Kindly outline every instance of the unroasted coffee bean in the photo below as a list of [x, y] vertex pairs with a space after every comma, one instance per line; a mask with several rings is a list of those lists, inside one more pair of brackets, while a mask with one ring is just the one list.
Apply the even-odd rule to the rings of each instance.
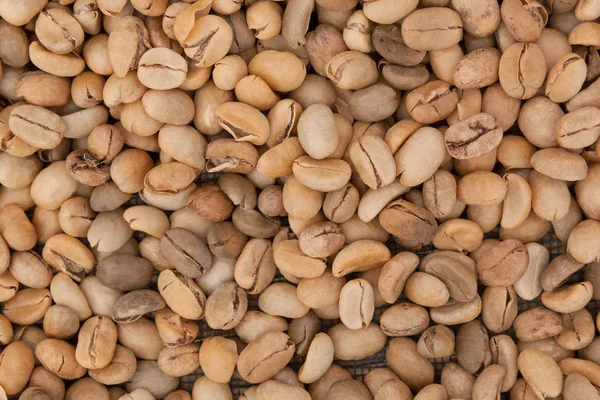
[[478, 321], [473, 321], [461, 326], [456, 336], [456, 350], [458, 363], [467, 371], [471, 373], [479, 373], [491, 364], [492, 358], [489, 343], [489, 338], [485, 327]]
[[434, 375], [433, 365], [425, 358], [420, 355], [417, 350], [417, 345], [411, 338], [395, 338], [391, 340], [386, 353], [386, 357], [391, 368], [400, 378], [404, 382], [410, 387], [412, 391], [417, 391], [429, 384], [433, 383]]
[[[448, 8], [437, 8], [435, 7], [418, 10], [410, 14], [404, 21], [402, 27], [402, 37], [407, 46], [413, 49], [423, 51], [443, 49], [451, 46], [459, 42], [462, 37], [463, 31], [463, 24], [459, 14]], [[436, 36], [439, 31], [443, 31], [446, 35], [442, 41]]]
[[117, 329], [115, 324], [106, 317], [99, 316], [88, 319], [82, 326], [78, 336], [78, 342], [75, 354], [78, 364], [86, 368], [93, 369], [100, 369], [106, 367], [111, 361], [115, 352], [117, 340]]
[[542, 307], [538, 307], [527, 310], [518, 315], [514, 322], [514, 327], [517, 338], [521, 341], [525, 342], [529, 342], [555, 336], [563, 330], [559, 314]]
[[152, 276], [153, 267], [146, 259], [128, 255], [113, 255], [102, 260], [97, 267], [97, 275], [103, 285], [112, 288], [125, 291], [139, 289], [146, 287], [149, 283]]
[[232, 329], [240, 322], [247, 310], [248, 304], [247, 295], [245, 291], [234, 282], [225, 282], [216, 289], [208, 298], [206, 304], [206, 320], [210, 327], [214, 329]]
[[525, 349], [519, 354], [518, 361], [518, 366], [519, 370], [525, 379], [532, 388], [535, 394], [539, 396], [556, 396], [560, 394], [563, 382], [561, 369], [549, 356], [539, 350], [531, 349]]
[[150, 290], [138, 290], [127, 293], [114, 303], [112, 316], [113, 320], [118, 323], [125, 323], [132, 322], [140, 318], [145, 314], [157, 311], [165, 307], [165, 302], [162, 297], [155, 292]]
[[446, 147], [452, 156], [459, 159], [470, 159], [480, 156], [489, 152], [498, 146], [502, 138], [502, 130], [497, 119], [491, 115], [486, 113], [481, 113], [470, 117], [452, 126], [446, 131], [445, 138]]
[[[540, 47], [534, 43], [515, 43], [508, 47], [504, 52], [500, 60], [499, 69], [499, 77], [500, 83], [507, 94], [511, 97], [523, 99], [527, 99], [533, 97], [542, 85], [546, 74], [545, 57]], [[538, 4], [543, 10], [543, 6]]]
[[192, 278], [196, 278], [202, 275], [208, 271], [212, 265], [212, 257], [206, 243], [191, 232], [182, 228], [175, 228], [166, 232], [161, 239], [161, 250], [166, 259], [183, 274]]
[[257, 383], [262, 382], [272, 377], [284, 367], [293, 356], [295, 347], [289, 336], [282, 332], [269, 332], [249, 344], [240, 354], [237, 363], [237, 367], [240, 374], [244, 379], [250, 382]]

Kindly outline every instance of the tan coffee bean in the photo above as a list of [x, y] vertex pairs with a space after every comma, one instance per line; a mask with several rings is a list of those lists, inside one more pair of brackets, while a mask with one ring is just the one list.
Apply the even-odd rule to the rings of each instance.
[[581, 309], [591, 300], [593, 293], [592, 283], [586, 281], [576, 284], [563, 286], [552, 292], [544, 292], [541, 298], [544, 305], [554, 311], [564, 313], [570, 313]]
[[313, 158], [317, 159], [321, 159], [325, 158], [335, 151], [338, 144], [338, 136], [332, 112], [328, 107], [322, 104], [315, 104], [308, 107], [300, 116], [298, 123], [298, 136], [303, 149]]
[[237, 207], [232, 214], [232, 221], [238, 230], [247, 235], [259, 238], [272, 238], [279, 230], [281, 223], [278, 218], [266, 217], [261, 213], [255, 210], [248, 210], [246, 211], [239, 207]]
[[506, 369], [501, 365], [490, 365], [483, 370], [476, 380], [473, 386], [473, 399], [477, 400], [500, 395], [502, 382], [506, 375]]
[[37, 233], [35, 228], [29, 220], [22, 209], [15, 204], [10, 204], [0, 210], [0, 233], [8, 246], [14, 250], [21, 251], [26, 251], [32, 249], [37, 241]]
[[501, 12], [502, 18], [505, 23], [507, 28], [510, 33], [517, 41], [524, 42], [531, 42], [540, 38], [543, 27], [547, 24], [548, 18], [548, 13], [543, 5], [536, 1], [526, 5], [512, 0], [501, 6]]
[[522, 137], [514, 135], [507, 135], [503, 137], [498, 149], [497, 157], [501, 164], [506, 168], [532, 168], [530, 159], [537, 149], [528, 140]]
[[335, 258], [332, 267], [334, 276], [343, 276], [353, 272], [367, 271], [381, 266], [390, 259], [391, 254], [388, 248], [381, 243], [373, 240], [359, 240], [347, 246], [340, 251]]
[[281, 332], [268, 332], [248, 345], [240, 354], [237, 363], [238, 370], [244, 379], [253, 383], [259, 383], [271, 378], [285, 366], [291, 359], [294, 353], [295, 345], [286, 334]]
[[228, 383], [234, 371], [238, 357], [236, 344], [233, 340], [220, 337], [210, 337], [204, 340], [200, 349], [199, 357], [200, 365], [207, 376], [216, 382], [223, 383]]
[[345, 326], [351, 329], [357, 329], [366, 328], [371, 321], [374, 311], [374, 298], [373, 289], [368, 281], [361, 279], [354, 279], [345, 284], [340, 293], [339, 303], [340, 311], [340, 317]]
[[453, 157], [461, 159], [469, 159], [478, 157], [489, 152], [495, 148], [500, 144], [502, 137], [502, 131], [499, 125], [499, 121], [491, 115], [486, 113], [481, 113], [472, 116], [463, 121], [453, 125], [446, 131], [445, 138], [446, 147]]
[[189, 344], [172, 348], [164, 348], [161, 352], [158, 359], [158, 366], [164, 373], [170, 376], [184, 376], [192, 373], [199, 367], [198, 352], [200, 345], [196, 343]]
[[375, 189], [389, 185], [394, 181], [396, 174], [393, 158], [391, 152], [383, 140], [374, 136], [363, 136], [353, 143], [350, 147], [350, 156], [353, 164], [362, 179], [370, 188]]
[[563, 393], [567, 398], [582, 399], [586, 398], [593, 399], [598, 398], [598, 393], [594, 387], [587, 378], [577, 373], [574, 373], [567, 376], [564, 381], [563, 389]]
[[514, 322], [514, 327], [517, 338], [523, 342], [530, 342], [554, 336], [560, 333], [563, 329], [561, 323], [560, 316], [556, 313], [543, 307], [537, 307], [524, 311], [518, 315]]
[[458, 88], [465, 89], [475, 89], [489, 86], [498, 80], [498, 76], [497, 72], [501, 54], [495, 48], [482, 48], [469, 53], [460, 60], [456, 67], [453, 78], [453, 82]]
[[498, 364], [504, 367], [505, 371], [504, 377], [501, 383], [500, 391], [505, 392], [509, 391], [514, 385], [517, 379], [518, 373], [517, 360], [518, 352], [517, 347], [511, 337], [504, 335], [498, 335], [490, 338], [490, 347], [492, 355], [492, 361], [494, 364]]
[[[213, 65], [227, 54], [232, 43], [233, 37], [232, 30], [224, 19], [220, 17], [212, 15], [205, 15], [197, 20], [185, 40], [179, 40], [186, 54], [189, 57], [194, 61], [194, 65], [202, 67], [207, 67]], [[216, 30], [218, 33], [211, 33]], [[178, 18], [182, 17], [181, 13]]]
[[26, 252], [13, 252], [10, 259], [9, 270], [13, 277], [26, 286], [37, 289], [49, 287], [52, 277], [52, 272], [47, 264], [40, 255], [33, 251], [28, 251]]
[[49, 9], [40, 13], [35, 25], [35, 32], [41, 43], [49, 50], [58, 54], [66, 54], [71, 52], [83, 42], [84, 38], [84, 32], [81, 26], [73, 16], [63, 10], [57, 9]]
[[195, 322], [187, 320], [172, 311], [168, 308], [164, 308], [156, 313], [156, 326], [160, 337], [165, 346], [170, 347], [174, 347], [192, 342], [198, 335], [199, 329]]
[[[563, 348], [559, 345], [554, 338], [550, 337], [550, 338], [543, 339], [531, 342], [518, 342], [518, 349], [521, 350], [525, 348], [533, 348], [538, 349], [544, 352], [553, 358], [557, 362], [558, 362], [566, 358], [573, 357], [574, 352]], [[588, 349], [594, 345], [592, 345], [585, 348]], [[582, 351], [582, 358], [583, 356], [583, 349]]]
[[365, 385], [360, 382], [355, 380], [350, 379], [346, 380], [338, 381], [332, 384], [327, 393], [327, 399], [338, 400], [349, 398], [353, 398], [363, 400], [371, 399], [372, 397], [369, 391]]
[[301, 156], [294, 161], [292, 168], [295, 177], [302, 183], [312, 189], [327, 192], [338, 190], [342, 188], [347, 184], [351, 177], [351, 169], [349, 164], [342, 160], [333, 160], [329, 159], [321, 160], [315, 160], [308, 156]]
[[308, 383], [315, 382], [325, 374], [329, 368], [334, 358], [334, 346], [330, 337], [324, 333], [320, 333], [316, 335], [311, 344], [305, 362], [299, 370], [298, 377], [301, 382]]
[[327, 257], [336, 253], [344, 246], [345, 238], [338, 225], [330, 222], [324, 222], [313, 225], [302, 232], [299, 237], [299, 246], [302, 251], [309, 256], [314, 257]]
[[455, 341], [455, 336], [453, 331], [444, 325], [436, 325], [428, 328], [422, 333], [417, 344], [417, 350], [422, 357], [431, 358], [437, 358], [446, 357], [454, 353]]
[[595, 329], [593, 320], [591, 315], [586, 309], [582, 309], [573, 313], [563, 314], [561, 316], [563, 331], [554, 338], [560, 346], [569, 350], [579, 350], [591, 343], [594, 337], [594, 333]]
[[206, 167], [208, 172], [227, 172], [248, 173], [256, 167], [259, 158], [257, 150], [251, 144], [242, 142], [237, 142], [233, 139], [218, 139], [208, 144], [206, 148]]
[[379, 221], [384, 229], [396, 237], [406, 242], [410, 248], [418, 249], [423, 245], [431, 243], [437, 229], [437, 222], [430, 212], [425, 209], [404, 200], [396, 200], [385, 207], [379, 215]]
[[500, 223], [502, 227], [510, 229], [517, 227], [522, 224], [529, 214], [531, 210], [531, 188], [525, 179], [518, 175], [510, 172], [503, 177], [507, 185], [507, 189], [503, 204], [502, 219]]
[[6, 188], [17, 189], [22, 188], [30, 185], [33, 181], [36, 175], [41, 171], [42, 167], [41, 161], [38, 157], [33, 155], [28, 157], [17, 157], [13, 156], [8, 153], [2, 153], [0, 156], [0, 165], [2, 169], [0, 173], [0, 181]]
[[[404, 21], [402, 28], [402, 37], [407, 46], [413, 49], [423, 51], [443, 49], [451, 46], [459, 42], [462, 37], [463, 29], [463, 24], [459, 14], [448, 8], [431, 8], [413, 11]], [[443, 40], [439, 40], [435, 33], [441, 30], [448, 34]]]
[[273, 248], [268, 240], [253, 238], [243, 248], [236, 263], [234, 274], [237, 283], [251, 294], [256, 294], [262, 292], [272, 281], [275, 275], [276, 269], [275, 263], [273, 259]]
[[441, 385], [447, 390], [448, 394], [452, 398], [463, 398], [471, 396], [472, 388], [476, 378], [457, 364], [451, 362], [444, 365], [441, 376]]
[[500, 8], [496, 2], [492, 1], [487, 1], [477, 4], [461, 0], [453, 0], [452, 5], [455, 10], [461, 17], [466, 32], [476, 37], [484, 37], [489, 35], [496, 31], [500, 22]]
[[506, 185], [500, 176], [491, 172], [477, 171], [464, 175], [458, 182], [457, 191], [457, 195], [466, 205], [474, 205], [487, 206], [496, 205], [502, 202], [506, 195], [507, 189]]
[[122, 78], [126, 76], [129, 71], [137, 69], [140, 58], [151, 46], [147, 30], [144, 24], [139, 18], [132, 16], [127, 16], [122, 18], [118, 25], [110, 33], [108, 40], [108, 56], [114, 72], [117, 76]]
[[177, 88], [185, 81], [188, 70], [188, 66], [183, 57], [172, 50], [160, 47], [151, 49], [144, 53], [139, 60], [138, 68], [137, 72], [140, 82], [150, 89], [168, 90]]
[[383, 265], [378, 281], [378, 289], [385, 301], [391, 304], [395, 303], [401, 294], [409, 277], [417, 267], [419, 263], [419, 259], [414, 253], [406, 252], [401, 252], [393, 257]]
[[29, 347], [22, 342], [14, 342], [5, 347], [0, 356], [0, 381], [5, 395], [15, 395], [22, 391], [26, 386], [34, 366], [34, 360], [33, 353]]
[[40, 320], [52, 304], [52, 298], [49, 289], [24, 289], [19, 291], [9, 300], [5, 302], [3, 309], [3, 313], [13, 324], [26, 325], [32, 324]]
[[343, 51], [334, 55], [327, 63], [325, 68], [327, 76], [331, 80], [342, 89], [351, 89], [355, 90], [367, 87], [373, 84], [377, 81], [377, 67], [374, 61], [369, 57], [363, 53], [356, 51]]
[[49, 149], [57, 146], [64, 136], [67, 128], [64, 121], [61, 117], [45, 108], [34, 105], [22, 105], [15, 108], [10, 114], [8, 125], [13, 133], [27, 143], [38, 148]]
[[546, 291], [551, 292], [558, 288], [563, 283], [573, 274], [582, 268], [583, 264], [577, 261], [569, 254], [561, 254], [550, 262], [541, 275], [540, 280], [542, 288]]
[[394, 337], [401, 336], [410, 336], [422, 333], [429, 325], [429, 317], [425, 308], [408, 302], [398, 303], [386, 310], [381, 316], [381, 330], [388, 336]]
[[77, 362], [75, 353], [76, 353], [75, 347], [64, 341], [56, 339], [45, 339], [38, 344], [35, 349], [35, 354], [38, 360], [42, 363], [45, 368], [54, 373], [63, 379], [67, 379], [71, 380], [81, 378], [88, 371]]
[[518, 281], [514, 283], [514, 288], [520, 298], [527, 300], [532, 300], [541, 294], [543, 286], [543, 277], [549, 264], [549, 252], [545, 247], [537, 243], [527, 243], [525, 246], [529, 255], [529, 260], [527, 269], [522, 277]]
[[567, 111], [571, 112], [584, 107], [588, 106], [592, 106], [597, 103], [597, 97], [596, 90], [598, 86], [597, 80], [587, 88], [582, 90], [570, 100], [566, 104]]
[[492, 359], [488, 335], [484, 326], [478, 321], [471, 321], [461, 326], [456, 336], [456, 350], [458, 363], [467, 371], [471, 373], [475, 373], [480, 372], [491, 364]]
[[449, 116], [456, 108], [458, 101], [458, 96], [456, 90], [452, 89], [448, 83], [441, 81], [431, 81], [411, 91], [406, 97], [406, 106], [411, 117], [418, 122], [425, 124], [430, 124], [434, 122], [442, 120]]
[[[570, 53], [564, 55], [557, 60], [553, 67], [548, 70], [548, 77], [545, 88], [545, 93], [551, 100], [559, 103], [567, 101], [574, 97], [580, 90], [585, 80], [585, 76], [587, 69], [585, 66], [585, 61], [575, 53]], [[567, 80], [570, 83], [566, 84]]]
[[546, 396], [556, 396], [560, 394], [563, 382], [561, 368], [547, 355], [539, 350], [529, 349], [525, 349], [519, 354], [518, 361], [518, 366], [519, 370], [527, 382], [537, 395]]
[[85, 368], [96, 369], [100, 369], [105, 367], [112, 361], [115, 351], [117, 340], [117, 329], [115, 324], [110, 319], [100, 316], [88, 319], [82, 326], [78, 336], [78, 343], [75, 355], [78, 363]]
[[486, 252], [478, 263], [477, 268], [478, 268], [479, 278], [483, 283], [489, 286], [498, 286], [503, 287], [508, 286], [518, 281], [525, 273], [528, 267], [529, 259], [527, 248], [518, 240], [510, 239], [499, 243]]
[[415, 272], [408, 279], [404, 288], [406, 296], [412, 301], [417, 304], [428, 307], [440, 307], [447, 303], [449, 296], [448, 290], [445, 284], [439, 279], [432, 275], [421, 272]]
[[301, 279], [298, 285], [297, 290], [298, 299], [304, 304], [312, 308], [324, 308], [335, 304], [339, 299], [341, 291], [346, 282], [346, 280], [342, 277], [334, 277], [330, 270], [326, 270], [321, 276], [314, 278], [305, 278]]
[[145, 314], [157, 311], [165, 307], [165, 302], [159, 294], [150, 290], [136, 290], [123, 295], [114, 303], [112, 315], [113, 320], [118, 323], [128, 323], [136, 321]]
[[417, 344], [409, 338], [393, 338], [390, 342], [385, 354], [391, 369], [400, 377], [400, 379], [410, 387], [412, 391], [417, 391], [429, 384], [433, 383], [434, 375], [433, 367], [429, 361], [417, 352]]
[[583, 263], [589, 263], [598, 260], [600, 253], [600, 244], [593, 239], [596, 237], [596, 232], [600, 232], [600, 224], [593, 220], [586, 220], [577, 224], [570, 233], [567, 244], [567, 253], [571, 255], [576, 261]]
[[335, 352], [335, 359], [344, 360], [358, 360], [366, 358], [380, 351], [385, 345], [387, 338], [377, 323], [371, 323], [366, 328], [358, 330], [352, 330], [340, 323], [331, 327], [327, 333], [333, 341]]
[[446, 286], [450, 296], [456, 300], [463, 302], [467, 302], [473, 299], [477, 294], [477, 280], [467, 265], [446, 255], [442, 254], [432, 253], [424, 258], [421, 262], [420, 269], [425, 272], [441, 280]]
[[354, 214], [359, 204], [359, 194], [357, 189], [350, 183], [348, 183], [342, 188], [336, 191], [328, 192], [323, 203], [323, 212], [330, 221], [337, 223], [342, 223], [348, 221]]
[[592, 165], [589, 169], [587, 177], [576, 183], [575, 188], [578, 203], [585, 214], [590, 218], [595, 218], [598, 214], [598, 205], [594, 198], [596, 189], [594, 189], [600, 175], [600, 169]]
[[518, 302], [516, 293], [512, 286], [506, 287], [487, 287], [482, 296], [482, 318], [486, 327], [492, 331], [498, 333], [508, 330], [512, 325], [518, 311]]
[[[545, 64], [545, 59], [543, 52], [539, 46], [533, 43], [516, 43], [508, 47], [501, 57], [499, 67], [499, 79], [502, 87], [508, 95], [515, 98], [526, 99], [533, 97], [542, 85], [544, 81], [546, 73]], [[516, 7], [522, 7], [520, 4]], [[537, 3], [542, 9], [544, 8]]]

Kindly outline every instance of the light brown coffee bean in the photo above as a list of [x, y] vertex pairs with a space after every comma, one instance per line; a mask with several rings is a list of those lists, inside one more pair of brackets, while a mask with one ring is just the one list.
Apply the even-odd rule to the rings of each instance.
[[561, 368], [547, 355], [539, 350], [529, 349], [525, 349], [519, 354], [518, 361], [518, 366], [519, 370], [536, 395], [541, 396], [556, 396], [560, 394], [563, 382]]
[[492, 331], [497, 333], [505, 331], [511, 327], [518, 311], [518, 301], [516, 293], [512, 286], [506, 287], [487, 287], [482, 296], [482, 318], [486, 327]]
[[408, 302], [398, 303], [386, 310], [381, 316], [381, 329], [386, 335], [391, 337], [406, 336], [410, 336], [422, 333], [429, 325], [429, 317], [425, 308]]
[[15, 395], [22, 391], [26, 386], [34, 367], [34, 359], [32, 350], [27, 345], [22, 342], [15, 342], [6, 346], [0, 355], [0, 383], [6, 395]]
[[541, 297], [543, 305], [554, 311], [562, 313], [571, 313], [582, 309], [591, 300], [593, 293], [592, 283], [585, 281], [583, 282], [571, 285], [565, 285], [558, 288], [552, 292], [544, 292]]
[[78, 363], [76, 359], [76, 352], [75, 347], [64, 341], [56, 339], [44, 339], [35, 347], [35, 355], [45, 368], [59, 376], [61, 378], [71, 380], [81, 378], [88, 371]]
[[420, 355], [417, 350], [417, 345], [411, 338], [393, 338], [390, 342], [386, 352], [386, 357], [391, 368], [400, 378], [404, 382], [409, 386], [412, 391], [417, 391], [429, 384], [433, 383], [434, 375], [434, 370], [432, 364], [425, 358]]
[[[407, 46], [413, 49], [422, 51], [435, 50], [447, 48], [457, 43], [461, 40], [463, 32], [463, 24], [458, 13], [448, 8], [429, 8], [414, 11], [404, 20], [402, 28], [402, 37]], [[438, 31], [444, 31], [446, 35], [443, 40], [439, 40], [439, 37], [435, 36]]]
[[505, 392], [509, 391], [514, 385], [517, 379], [518, 373], [517, 358], [518, 354], [518, 350], [516, 345], [511, 337], [506, 335], [498, 335], [490, 338], [490, 347], [492, 355], [492, 360], [493, 364], [497, 364], [503, 366], [505, 369], [505, 374], [501, 384], [500, 391]]
[[100, 369], [106, 367], [111, 361], [115, 353], [117, 338], [117, 330], [116, 326], [111, 320], [106, 317], [99, 316], [88, 319], [82, 326], [78, 336], [78, 343], [75, 352], [75, 356], [78, 364], [85, 368], [94, 369]]
[[359, 272], [377, 268], [381, 266], [390, 259], [391, 255], [390, 251], [383, 243], [373, 240], [364, 239], [354, 242], [342, 249], [336, 256], [332, 265], [333, 275], [337, 277], [344, 276], [353, 272]]
[[554, 336], [560, 333], [563, 329], [559, 314], [556, 313], [543, 307], [537, 307], [524, 311], [518, 315], [514, 322], [514, 327], [517, 338], [523, 342], [530, 342]]
[[237, 367], [240, 374], [246, 380], [255, 383], [259, 383], [271, 378], [285, 366], [291, 359], [294, 353], [295, 347], [289, 336], [282, 332], [269, 332], [252, 342], [241, 352], [237, 361]]
[[[508, 95], [515, 98], [526, 99], [533, 97], [544, 82], [546, 73], [545, 58], [542, 49], [534, 43], [515, 43], [510, 46], [504, 51], [500, 60], [499, 69], [499, 79], [502, 87]], [[544, 8], [536, 2], [542, 9]], [[522, 7], [520, 4], [516, 7]]]

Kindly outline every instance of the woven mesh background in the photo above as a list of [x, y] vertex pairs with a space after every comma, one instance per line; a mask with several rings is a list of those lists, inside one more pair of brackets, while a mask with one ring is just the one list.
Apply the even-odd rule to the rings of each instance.
[[[372, 369], [386, 367], [385, 349], [363, 360], [347, 361], [334, 360], [335, 363], [347, 369], [355, 379], [361, 380]], [[551, 231], [540, 242], [549, 250], [551, 259], [565, 252], [565, 244], [561, 242]], [[211, 329], [204, 320], [198, 322], [200, 329], [200, 338], [219, 335], [220, 336], [231, 337], [235, 336], [234, 330], [224, 331]], [[180, 388], [191, 392], [193, 385], [197, 378], [204, 375], [200, 367], [195, 372], [180, 379]], [[247, 382], [235, 378], [229, 383], [235, 398], [242, 394], [244, 389], [250, 386]], [[456, 355], [447, 358], [431, 360], [435, 368], [436, 374], [436, 382], [439, 382], [439, 376], [443, 367], [447, 362], [456, 360]], [[519, 312], [527, 309], [541, 305], [539, 298], [532, 301], [526, 301], [519, 299]], [[200, 177], [197, 183], [216, 182], [220, 174], [212, 174], [204, 173]], [[600, 307], [600, 301], [592, 300], [587, 307], [595, 319]], [[391, 240], [386, 243], [393, 254], [406, 250]], [[338, 318], [337, 320], [323, 320], [322, 329], [325, 333], [332, 326], [340, 322]], [[257, 295], [251, 295], [249, 299], [249, 310], [258, 310]], [[296, 371], [303, 364], [303, 357], [295, 357], [290, 364]], [[433, 251], [433, 246], [427, 246], [416, 253], [421, 257]], [[383, 306], [375, 310], [374, 321], [378, 322], [381, 315], [387, 307]], [[498, 238], [498, 229], [484, 235], [488, 238]], [[571, 277], [571, 281], [582, 281], [582, 272]], [[143, 203], [137, 198], [133, 198], [130, 204], [139, 204]], [[512, 329], [506, 333], [515, 338]], [[275, 280], [284, 280], [282, 276], [277, 276]], [[401, 297], [398, 301], [406, 301], [406, 297]], [[508, 399], [508, 394], [504, 394], [503, 399]], [[451, 327], [456, 331], [456, 327]]]

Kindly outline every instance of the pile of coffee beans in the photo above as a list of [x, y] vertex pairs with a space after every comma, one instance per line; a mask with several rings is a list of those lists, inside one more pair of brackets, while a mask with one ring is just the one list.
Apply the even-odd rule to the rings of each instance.
[[[0, 400], [233, 400], [397, 400], [600, 399], [600, 320], [595, 313], [600, 287], [600, 0], [0, 0]], [[546, 249], [549, 234], [564, 245], [561, 255]], [[352, 361], [367, 366], [366, 376], [344, 368]]]

